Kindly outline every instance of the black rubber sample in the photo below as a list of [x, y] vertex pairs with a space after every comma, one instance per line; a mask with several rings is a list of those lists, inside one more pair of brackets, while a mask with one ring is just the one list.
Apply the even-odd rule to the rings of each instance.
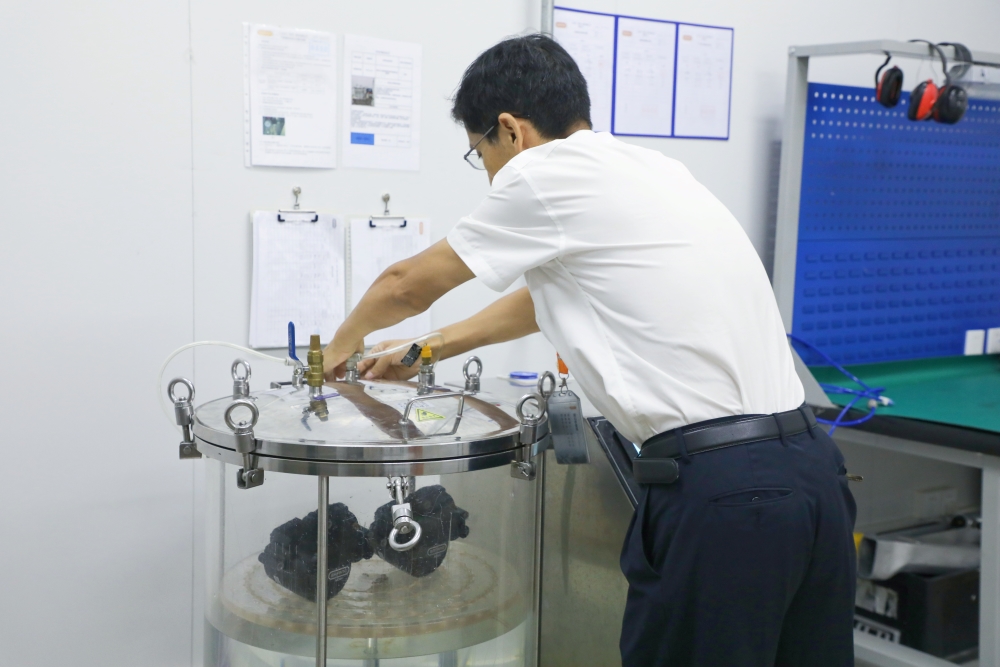
[[[421, 525], [422, 533], [419, 543], [412, 550], [399, 552], [388, 545], [388, 536], [392, 529], [392, 501], [376, 509], [374, 521], [370, 527], [370, 536], [377, 554], [395, 567], [415, 577], [425, 576], [435, 571], [445, 559], [450, 541], [469, 535], [469, 528], [466, 523], [469, 513], [458, 507], [443, 486], [433, 485], [421, 488], [407, 496], [403, 501], [411, 504], [414, 519]], [[404, 543], [410, 540], [400, 536], [396, 541]]]
[[[272, 530], [269, 544], [257, 558], [263, 565], [267, 576], [285, 588], [311, 601], [316, 601], [318, 527], [317, 512], [313, 511], [302, 518], [294, 518]], [[359, 524], [354, 514], [342, 503], [335, 503], [328, 506], [328, 568], [327, 599], [334, 597], [342, 590], [348, 579], [352, 563], [372, 557], [373, 551], [367, 530]]]

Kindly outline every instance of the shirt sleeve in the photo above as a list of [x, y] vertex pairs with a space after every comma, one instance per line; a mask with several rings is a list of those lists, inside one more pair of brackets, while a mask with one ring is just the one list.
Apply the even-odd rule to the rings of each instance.
[[525, 272], [559, 256], [563, 246], [562, 230], [552, 218], [523, 173], [505, 167], [495, 177], [491, 192], [470, 215], [462, 218], [447, 236], [448, 243], [475, 275], [493, 290], [503, 291]]

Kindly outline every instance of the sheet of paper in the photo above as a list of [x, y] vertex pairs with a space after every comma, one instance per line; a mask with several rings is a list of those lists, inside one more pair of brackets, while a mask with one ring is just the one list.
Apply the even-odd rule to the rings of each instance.
[[614, 133], [626, 135], [670, 136], [672, 132], [674, 64], [677, 24], [659, 21], [620, 17], [618, 21], [618, 32], [616, 60]]
[[247, 166], [267, 166], [333, 168], [336, 164], [336, 86], [335, 37], [329, 33], [244, 23], [245, 74], [245, 159]]
[[324, 344], [330, 340], [345, 317], [346, 286], [345, 231], [341, 220], [330, 214], [279, 213], [274, 211], [256, 211], [253, 216], [253, 265], [249, 344], [255, 348], [287, 348], [287, 325], [290, 320], [296, 324], [296, 346], [308, 346], [310, 334], [319, 333]]
[[674, 123], [674, 135], [680, 137], [691, 137], [728, 139], [729, 134], [733, 32], [731, 28], [715, 28], [680, 24], [678, 31]]
[[556, 7], [554, 11], [554, 24], [553, 37], [575, 60], [586, 80], [591, 103], [591, 119], [594, 131], [611, 132], [614, 66], [615, 17], [611, 16]]
[[422, 50], [420, 44], [346, 35], [344, 53], [343, 100], [344, 117], [342, 158], [344, 166], [379, 169], [418, 170], [419, 166]]
[[[401, 220], [375, 221], [376, 226], [372, 227], [369, 218], [351, 219], [350, 237], [351, 307], [355, 307], [364, 294], [384, 270], [394, 263], [412, 256], [428, 248], [430, 244], [430, 221], [426, 219], [405, 218], [406, 226], [401, 226]], [[412, 339], [429, 332], [431, 325], [429, 311], [386, 329], [374, 332], [366, 337], [366, 344], [373, 345], [387, 339]]]

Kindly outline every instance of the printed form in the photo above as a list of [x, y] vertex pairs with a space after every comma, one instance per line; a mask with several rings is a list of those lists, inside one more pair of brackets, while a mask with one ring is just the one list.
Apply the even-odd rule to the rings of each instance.
[[616, 67], [614, 133], [626, 135], [667, 136], [672, 135], [674, 75], [674, 63], [677, 28], [675, 23], [619, 17], [618, 22], [617, 63]]
[[343, 166], [380, 169], [419, 170], [421, 68], [422, 50], [419, 44], [348, 35], [345, 39], [344, 78], [344, 130]]
[[345, 237], [343, 225], [336, 216], [321, 213], [258, 211], [253, 214], [253, 263], [249, 342], [252, 348], [287, 348], [287, 325], [291, 320], [296, 326], [296, 346], [308, 346], [310, 334], [320, 333], [324, 342], [329, 341], [345, 318], [346, 286]]
[[586, 80], [591, 102], [591, 119], [594, 131], [611, 132], [615, 46], [615, 17], [565, 9], [555, 8], [553, 37], [575, 60]]
[[678, 31], [674, 132], [675, 136], [701, 138], [728, 139], [729, 133], [732, 59], [734, 33], [732, 29], [680, 24]]
[[247, 166], [267, 166], [332, 168], [336, 167], [336, 84], [335, 39], [331, 33], [244, 23], [245, 81], [244, 104], [245, 162]]
[[[430, 221], [426, 219], [412, 218], [400, 219], [386, 220], [373, 222], [368, 218], [356, 218], [351, 220], [350, 238], [351, 308], [355, 307], [380, 274], [392, 264], [417, 254], [430, 246]], [[412, 339], [430, 332], [431, 322], [429, 312], [425, 312], [386, 329], [371, 333], [366, 338], [366, 345], [373, 345], [384, 340], [395, 339]]]

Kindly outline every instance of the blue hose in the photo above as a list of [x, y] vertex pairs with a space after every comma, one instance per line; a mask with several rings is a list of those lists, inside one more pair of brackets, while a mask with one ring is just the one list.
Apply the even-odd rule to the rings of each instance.
[[[847, 378], [859, 385], [862, 389], [853, 389], [825, 383], [820, 383], [821, 388], [827, 393], [836, 394], [846, 394], [854, 397], [840, 412], [834, 420], [817, 418], [818, 422], [832, 426], [827, 434], [832, 435], [839, 426], [857, 426], [871, 419], [875, 414], [878, 404], [883, 403], [891, 406], [892, 401], [882, 395], [884, 387], [873, 388], [816, 347], [804, 340], [792, 334], [786, 334], [792, 342], [803, 346], [812, 352], [820, 356], [824, 361], [838, 370]], [[844, 421], [845, 416], [857, 402], [867, 398], [869, 408], [869, 412], [860, 418], [848, 421]]]

